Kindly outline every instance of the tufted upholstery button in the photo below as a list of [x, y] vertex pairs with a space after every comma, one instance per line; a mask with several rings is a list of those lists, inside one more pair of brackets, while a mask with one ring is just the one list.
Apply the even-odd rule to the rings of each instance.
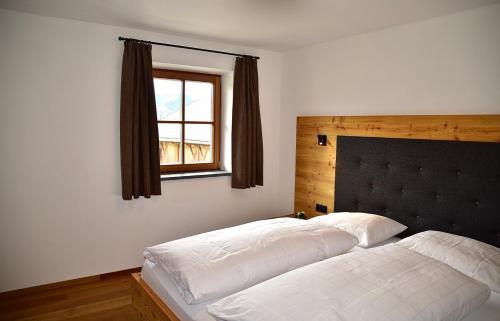
[[[485, 145], [471, 142], [423, 141], [408, 139], [376, 139], [345, 137], [339, 136], [337, 143], [337, 159], [335, 177], [335, 207], [337, 211], [364, 211], [392, 217], [408, 226], [405, 235], [424, 230], [440, 230], [472, 237], [500, 247], [500, 217], [497, 206], [499, 198], [493, 195], [498, 188], [500, 177], [500, 163], [490, 161], [500, 157], [500, 151], [495, 144], [491, 149]], [[443, 154], [453, 162], [443, 162]], [[354, 203], [353, 197], [360, 197], [359, 203]]]

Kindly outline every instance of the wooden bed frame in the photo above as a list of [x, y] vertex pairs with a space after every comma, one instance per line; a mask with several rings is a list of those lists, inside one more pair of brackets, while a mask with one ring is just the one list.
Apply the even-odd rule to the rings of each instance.
[[145, 282], [141, 277], [141, 273], [132, 273], [132, 303], [137, 312], [140, 319], [144, 321], [181, 321], [166, 304], [162, 300]]

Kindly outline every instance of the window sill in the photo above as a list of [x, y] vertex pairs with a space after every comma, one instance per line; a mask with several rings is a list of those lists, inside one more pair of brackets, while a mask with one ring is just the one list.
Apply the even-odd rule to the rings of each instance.
[[160, 175], [162, 181], [174, 180], [187, 179], [201, 178], [208, 177], [231, 176], [231, 172], [229, 172], [221, 170], [213, 170], [209, 171], [189, 172], [178, 173], [164, 174]]

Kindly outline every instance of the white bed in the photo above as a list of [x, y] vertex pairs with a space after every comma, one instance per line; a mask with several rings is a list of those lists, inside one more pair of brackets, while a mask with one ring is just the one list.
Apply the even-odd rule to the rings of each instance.
[[[407, 320], [500, 321], [500, 255], [497, 248], [475, 240], [437, 231], [426, 231], [404, 239], [392, 237], [370, 246], [356, 246], [343, 256], [327, 255], [322, 259], [299, 265], [275, 275], [273, 279], [263, 282], [268, 277], [240, 289], [226, 292], [225, 296], [213, 297], [197, 302], [184, 295], [186, 289], [179, 285], [179, 276], [166, 268], [182, 258], [184, 273], [180, 280], [194, 274], [201, 290], [208, 284], [210, 289], [224, 288], [231, 289], [234, 281], [246, 285], [237, 278], [246, 279], [247, 272], [253, 281], [258, 273], [265, 275], [270, 262], [285, 266], [301, 257], [307, 257], [325, 247], [311, 246], [311, 236], [320, 231], [320, 243], [333, 247], [350, 241], [341, 237], [325, 238], [322, 223], [316, 222], [312, 224], [301, 222], [297, 235], [291, 233], [288, 224], [296, 225], [294, 220], [273, 223], [285, 224], [286, 230], [281, 231], [265, 222], [254, 222], [259, 232], [253, 235], [252, 242], [247, 235], [237, 242], [227, 234], [241, 234], [235, 229], [211, 233], [157, 246], [156, 255], [147, 250], [141, 277], [181, 321], [220, 321], [289, 320], [296, 317], [302, 320], [361, 320], [378, 315], [378, 319]], [[305, 299], [302, 305], [290, 305], [290, 300], [299, 302]], [[205, 272], [212, 264], [215, 268], [212, 274]], [[261, 233], [260, 224], [271, 233]], [[209, 260], [203, 261], [203, 254], [209, 253]], [[285, 240], [286, 235], [294, 237]]]
[[181, 296], [187, 304], [194, 305], [217, 299], [247, 288], [288, 271], [344, 253], [358, 244], [358, 240], [354, 235], [319, 222], [299, 220], [290, 218], [279, 218], [267, 220], [257, 221], [233, 227], [200, 234], [148, 247], [144, 252], [145, 258], [156, 264], [169, 275]]
[[[207, 313], [206, 306], [217, 301], [218, 299], [209, 300], [209, 301], [198, 304], [190, 305], [185, 302], [176, 287], [174, 280], [157, 264], [147, 259], [143, 263], [141, 274], [142, 278], [155, 292], [173, 311], [181, 321], [214, 321], [214, 318]], [[400, 240], [400, 238], [394, 237], [367, 248], [358, 246], [353, 248], [348, 252], [355, 251], [361, 251], [396, 242]]]
[[[178, 292], [175, 285], [167, 273], [154, 263], [146, 259], [142, 268], [141, 275], [143, 279], [155, 292], [173, 311], [181, 321], [215, 321], [215, 319], [207, 313], [206, 306], [216, 301], [214, 300], [195, 305], [188, 305], [183, 299]], [[491, 295], [487, 302], [461, 321], [500, 321], [500, 294], [492, 291]], [[373, 246], [376, 247], [398, 241], [398, 238], [393, 238], [384, 242]], [[357, 247], [350, 251], [366, 250], [367, 248]]]

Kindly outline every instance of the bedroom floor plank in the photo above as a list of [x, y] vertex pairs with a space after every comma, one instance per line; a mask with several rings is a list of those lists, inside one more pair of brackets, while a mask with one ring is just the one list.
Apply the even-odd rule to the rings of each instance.
[[116, 321], [140, 321], [132, 305], [131, 296], [131, 280], [130, 271], [124, 271], [100, 276], [89, 282], [75, 282], [53, 288], [49, 286], [45, 289], [40, 288], [35, 290], [29, 289], [0, 294], [0, 321], [59, 321], [63, 320], [72, 321]]

